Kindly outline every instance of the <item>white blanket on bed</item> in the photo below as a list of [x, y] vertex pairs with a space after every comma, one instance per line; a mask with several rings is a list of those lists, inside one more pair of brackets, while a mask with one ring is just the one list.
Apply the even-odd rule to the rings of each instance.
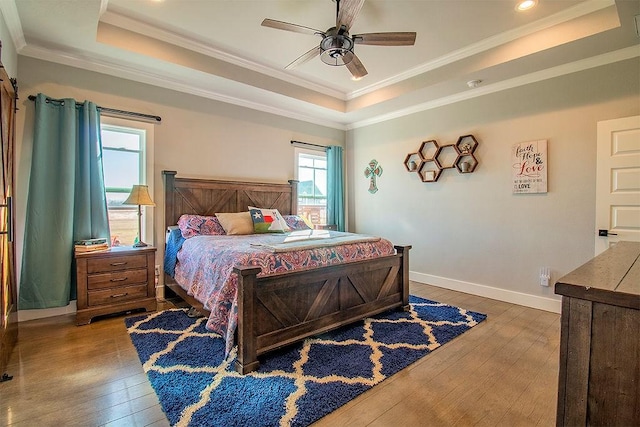
[[276, 252], [285, 252], [293, 250], [311, 249], [315, 248], [356, 243], [380, 241], [380, 237], [349, 233], [331, 232], [328, 230], [298, 230], [281, 236], [282, 241], [271, 243], [256, 243], [251, 245]]

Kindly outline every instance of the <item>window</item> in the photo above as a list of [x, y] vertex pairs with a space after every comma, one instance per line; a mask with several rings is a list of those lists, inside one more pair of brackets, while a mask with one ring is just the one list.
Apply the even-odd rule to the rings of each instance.
[[[138, 240], [138, 207], [134, 205], [123, 205], [134, 184], [146, 184], [152, 180], [147, 165], [150, 155], [149, 151], [150, 145], [149, 137], [150, 130], [143, 124], [122, 120], [102, 118], [101, 133], [103, 152], [103, 164], [105, 185], [112, 246], [130, 246]], [[151, 221], [145, 214], [147, 208], [143, 206], [142, 225], [142, 241], [151, 241]], [[153, 199], [153, 192], [150, 185], [150, 193]]]
[[326, 224], [327, 210], [327, 163], [325, 153], [319, 152], [310, 152], [299, 150], [297, 151], [298, 195], [298, 214], [305, 217], [313, 224]]

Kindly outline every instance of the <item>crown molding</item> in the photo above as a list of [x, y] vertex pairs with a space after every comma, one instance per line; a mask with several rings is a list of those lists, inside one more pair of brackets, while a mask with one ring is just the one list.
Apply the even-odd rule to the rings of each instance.
[[99, 21], [130, 31], [199, 53], [275, 78], [285, 81], [310, 90], [324, 94], [343, 101], [347, 100], [347, 95], [343, 92], [330, 87], [306, 80], [272, 67], [234, 55], [201, 42], [195, 39], [151, 25], [119, 13], [107, 10], [101, 17]]
[[346, 125], [340, 122], [322, 119], [320, 114], [307, 114], [301, 113], [299, 108], [286, 109], [219, 93], [211, 89], [196, 86], [189, 80], [152, 72], [146, 68], [118, 63], [102, 57], [88, 55], [85, 53], [79, 54], [37, 46], [31, 44], [22, 49], [21, 55], [90, 71], [96, 72], [160, 87], [194, 95], [263, 112], [339, 130], [346, 130]]
[[26, 42], [20, 20], [15, 0], [2, 0], [0, 3], [0, 11], [1, 11], [10, 34], [15, 48], [18, 53], [26, 46]]
[[589, 0], [550, 16], [531, 23], [480, 41], [458, 50], [454, 51], [428, 62], [386, 79], [380, 81], [375, 84], [361, 88], [347, 94], [347, 100], [351, 100], [419, 75], [464, 59], [537, 32], [615, 5], [615, 0]]
[[322, 119], [317, 115], [302, 114], [296, 108], [286, 109], [218, 93], [210, 89], [195, 86], [190, 81], [161, 74], [152, 73], [146, 68], [127, 66], [96, 57], [89, 57], [47, 48], [30, 45], [22, 49], [21, 55], [79, 68], [178, 91], [267, 113], [285, 117], [339, 130], [351, 130], [399, 118], [416, 113], [497, 92], [617, 62], [640, 56], [640, 49], [635, 45], [626, 48], [543, 70], [437, 99], [366, 119], [345, 124], [341, 122]]
[[640, 57], [640, 50], [637, 45], [626, 48], [543, 70], [502, 81], [497, 83], [479, 87], [463, 92], [416, 105], [378, 116], [348, 124], [346, 130], [351, 130], [383, 122], [462, 101], [497, 92], [581, 71], [633, 58]]

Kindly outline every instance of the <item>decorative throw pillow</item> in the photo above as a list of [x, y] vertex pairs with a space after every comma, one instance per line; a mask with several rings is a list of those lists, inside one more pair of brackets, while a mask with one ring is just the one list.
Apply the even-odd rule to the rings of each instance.
[[224, 235], [225, 231], [217, 218], [213, 216], [204, 216], [198, 215], [186, 214], [179, 217], [178, 225], [184, 238], [188, 238], [199, 235]]
[[305, 220], [305, 218], [298, 215], [283, 215], [284, 220], [291, 230], [306, 230], [314, 228]]
[[249, 210], [253, 224], [253, 229], [255, 233], [280, 233], [291, 230], [282, 216], [277, 209], [267, 209], [252, 207], [250, 205]]
[[254, 228], [250, 213], [248, 212], [242, 212], [238, 213], [216, 213], [216, 216], [224, 229], [227, 235], [238, 235], [253, 234]]

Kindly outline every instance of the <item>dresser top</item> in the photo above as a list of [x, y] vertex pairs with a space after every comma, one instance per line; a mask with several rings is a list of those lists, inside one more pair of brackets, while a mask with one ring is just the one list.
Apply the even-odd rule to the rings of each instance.
[[623, 242], [618, 243], [612, 247], [558, 280], [555, 286], [555, 293], [560, 295], [601, 302], [631, 308], [640, 309], [640, 242]]

